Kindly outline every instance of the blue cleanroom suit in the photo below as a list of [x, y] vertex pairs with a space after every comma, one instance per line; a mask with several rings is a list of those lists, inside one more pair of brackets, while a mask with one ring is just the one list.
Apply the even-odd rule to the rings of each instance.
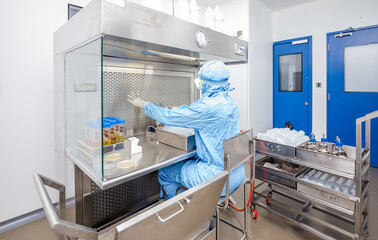
[[[158, 106], [151, 103], [147, 103], [144, 108], [145, 113], [152, 118], [161, 123], [168, 126], [191, 128], [195, 130], [195, 136], [197, 152], [198, 157], [171, 165], [159, 170], [159, 181], [169, 198], [175, 196], [177, 188], [182, 185], [187, 188], [193, 187], [215, 176], [224, 170], [224, 158], [222, 141], [232, 137], [240, 133], [240, 120], [238, 107], [232, 98], [227, 94], [230, 90], [228, 80], [229, 74], [223, 63], [216, 61], [209, 61], [201, 69], [198, 75], [200, 79], [205, 80], [202, 89], [202, 98], [192, 104], [170, 109]], [[242, 184], [245, 174], [244, 166], [242, 165], [230, 173], [230, 192], [234, 191], [236, 188]], [[225, 196], [225, 187], [221, 195]]]

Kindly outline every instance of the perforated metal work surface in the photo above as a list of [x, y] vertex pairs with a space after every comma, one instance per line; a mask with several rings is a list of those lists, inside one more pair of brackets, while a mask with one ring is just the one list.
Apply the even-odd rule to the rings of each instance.
[[188, 105], [193, 101], [194, 97], [193, 85], [194, 73], [184, 72], [156, 71], [158, 70], [139, 69], [104, 67], [103, 80], [103, 110], [104, 116], [114, 116], [126, 119], [126, 129], [141, 130], [145, 130], [147, 126], [154, 125], [154, 120], [148, 117], [142, 109], [135, 107], [127, 101], [127, 96], [131, 91], [140, 93], [142, 99], [163, 106], [173, 106]]
[[107, 226], [113, 223], [113, 221], [118, 221], [130, 215], [129, 214], [154, 202], [159, 198], [160, 186], [158, 179], [158, 172], [156, 171], [135, 179], [116, 186], [106, 190], [101, 190], [92, 180], [91, 183], [90, 208], [91, 227], [102, 229]]

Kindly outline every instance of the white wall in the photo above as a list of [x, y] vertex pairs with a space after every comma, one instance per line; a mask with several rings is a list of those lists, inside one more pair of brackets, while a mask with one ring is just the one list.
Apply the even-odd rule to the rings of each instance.
[[[235, 100], [239, 108], [240, 114], [240, 125], [241, 129], [245, 130], [250, 128], [249, 120], [249, 116], [248, 97], [249, 80], [248, 75], [248, 64], [239, 64], [237, 65], [232, 65], [228, 66], [230, 73], [230, 80], [231, 86], [235, 88], [235, 90], [230, 92], [230, 96]], [[223, 33], [233, 36], [237, 31], [241, 30], [243, 31], [243, 35], [242, 39], [249, 41], [249, 0], [232, 0], [223, 3], [219, 5], [220, 9], [225, 16], [223, 28]], [[207, 5], [202, 7], [206, 9]], [[214, 10], [215, 6], [212, 6]]]
[[273, 106], [272, 63], [273, 16], [271, 11], [259, 2], [256, 0], [251, 0], [249, 9], [250, 15], [249, 36], [249, 83], [249, 120], [250, 126], [253, 130], [255, 136], [259, 132], [264, 132], [268, 129], [272, 128], [273, 124]]
[[[0, 204], [0, 222], [42, 207], [32, 179], [33, 174], [38, 173], [54, 178], [56, 173], [54, 155], [54, 115], [53, 106], [54, 102], [53, 79], [53, 31], [67, 20], [67, 1], [57, 0], [36, 0], [32, 1], [24, 0], [16, 1], [7, 1], [6, 6], [0, 8], [0, 28], [2, 32], [0, 40], [1, 51], [0, 58], [1, 73], [0, 82], [0, 107], [1, 111], [0, 120], [0, 189], [1, 193]], [[68, 1], [76, 5], [81, 5], [87, 1]]]
[[[324, 132], [326, 135], [327, 107], [327, 101], [326, 99], [327, 89], [326, 85], [327, 81], [327, 44], [326, 33], [346, 29], [351, 26], [354, 28], [378, 24], [378, 1], [374, 0], [320, 0], [314, 2], [274, 13], [273, 18], [273, 24], [274, 28], [273, 35], [273, 40], [277, 41], [312, 35], [313, 39], [313, 131], [319, 139]], [[316, 82], [322, 82], [322, 88], [315, 88]]]
[[[7, 220], [42, 207], [32, 179], [33, 174], [39, 173], [67, 184], [68, 198], [73, 195], [73, 183], [72, 166], [62, 166], [60, 162], [65, 160], [54, 158], [54, 114], [53, 57], [53, 32], [67, 21], [67, 3], [84, 7], [90, 0], [19, 0], [7, 2], [6, 7], [0, 8], [0, 26], [2, 33], [0, 44], [2, 51], [0, 55], [0, 67], [2, 74], [0, 81], [0, 170], [0, 190], [2, 194], [0, 200], [0, 222]], [[225, 22], [225, 32], [232, 34], [241, 29], [248, 35], [248, 28], [246, 24], [248, 17], [248, 0], [235, 0], [220, 6], [222, 11], [227, 14]], [[244, 66], [230, 66], [230, 71], [234, 71], [233, 78], [234, 86], [238, 89], [232, 93], [236, 94], [242, 117], [242, 125], [248, 125], [247, 105], [243, 104], [243, 96], [248, 94], [247, 89], [248, 80], [245, 76], [248, 68]], [[171, 15], [172, 9], [171, 0], [160, 0], [160, 5], [154, 0], [129, 0], [155, 8]], [[233, 11], [229, 8], [236, 2], [242, 2], [242, 11]], [[56, 196], [55, 191], [51, 191], [52, 195]], [[69, 171], [68, 175], [63, 172]]]

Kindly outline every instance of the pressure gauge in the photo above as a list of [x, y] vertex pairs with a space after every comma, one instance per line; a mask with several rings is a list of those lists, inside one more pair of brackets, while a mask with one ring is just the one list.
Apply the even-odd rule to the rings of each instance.
[[196, 43], [199, 48], [205, 48], [207, 46], [208, 42], [207, 34], [202, 30], [198, 30], [195, 37]]

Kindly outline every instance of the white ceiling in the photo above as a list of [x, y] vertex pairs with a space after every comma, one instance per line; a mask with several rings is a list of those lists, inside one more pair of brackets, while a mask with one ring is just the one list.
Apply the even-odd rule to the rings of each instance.
[[318, 0], [257, 0], [264, 5], [272, 11], [277, 11], [292, 7], [308, 3], [313, 2]]

